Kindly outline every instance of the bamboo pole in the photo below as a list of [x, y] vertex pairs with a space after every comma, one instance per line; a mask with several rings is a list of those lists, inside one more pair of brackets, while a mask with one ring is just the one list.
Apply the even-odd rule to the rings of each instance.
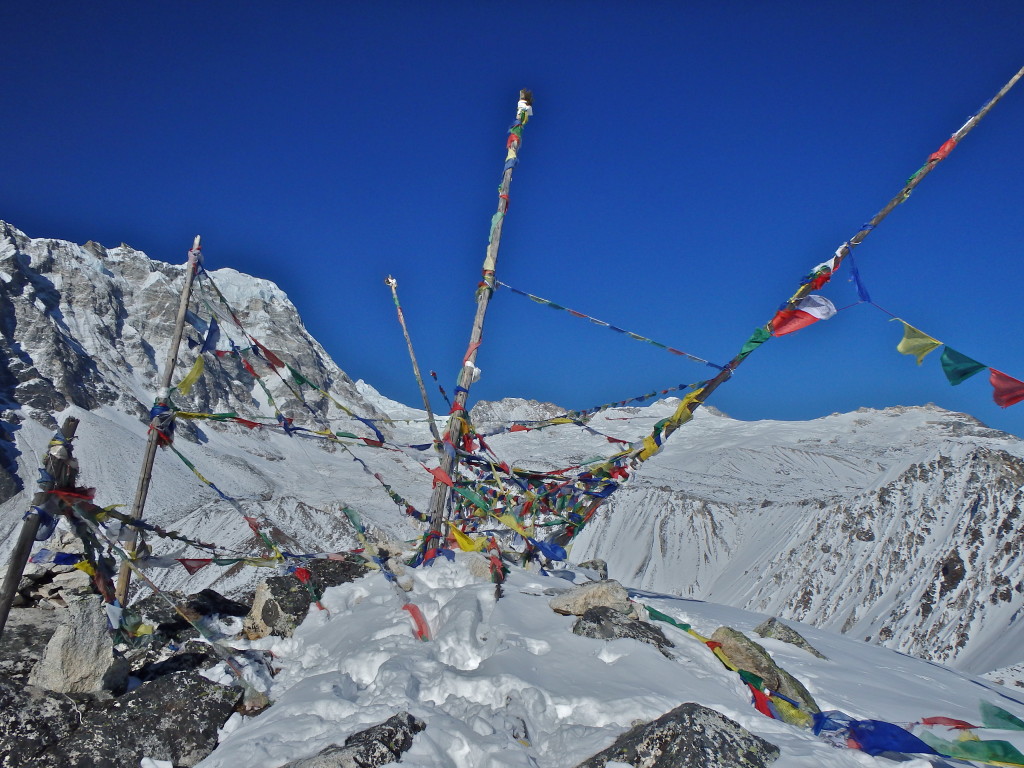
[[[458, 457], [453, 448], [461, 436], [465, 425], [465, 405], [470, 387], [479, 376], [475, 363], [482, 336], [484, 320], [490, 299], [495, 287], [494, 276], [504, 218], [508, 208], [510, 182], [521, 143], [521, 131], [532, 112], [532, 93], [524, 89], [519, 94], [516, 123], [510, 132], [506, 162], [499, 188], [497, 212], [492, 220], [491, 233], [482, 270], [482, 281], [477, 292], [477, 306], [467, 350], [458, 378], [458, 382], [446, 431], [442, 439], [451, 449], [445, 451], [441, 459], [441, 468], [451, 479], [458, 466]], [[444, 524], [449, 497], [449, 486], [437, 481], [431, 498], [429, 531], [424, 547], [425, 553], [437, 547], [442, 539], [441, 531]]]
[[407, 327], [397, 293], [397, 280], [390, 275], [384, 280], [391, 290], [399, 321], [408, 349], [414, 373], [421, 395], [428, 418], [429, 425], [436, 447], [440, 450], [441, 438], [435, 422], [434, 414], [432, 410]]
[[[40, 490], [34, 495], [31, 503], [33, 507], [44, 507], [53, 497], [49, 491], [73, 487], [77, 476], [77, 465], [73, 458], [71, 442], [75, 435], [80, 420], [67, 416], [61, 429], [64, 443], [51, 444], [43, 460], [44, 477], [49, 478], [40, 483]], [[3, 585], [0, 589], [0, 638], [3, 633], [14, 599], [40, 525], [40, 514], [29, 514], [24, 519], [19, 538], [12, 553]]]
[[[836, 250], [831, 270], [833, 275], [845, 259], [896, 207], [907, 199], [911, 193], [936, 166], [949, 155], [956, 146], [1024, 75], [1022, 67], [988, 102], [945, 142], [905, 184], [903, 188], [851, 238]], [[694, 399], [687, 407], [691, 416], [717, 388], [731, 377], [733, 371], [749, 356], [741, 352], [734, 357], [720, 372], [701, 387], [699, 399]], [[583, 514], [583, 522], [571, 535], [562, 530], [555, 538], [557, 544], [564, 546], [593, 515], [608, 497], [594, 500]], [[804, 283], [787, 302], [786, 307], [790, 309], [814, 290], [810, 283]], [[672, 433], [689, 419], [672, 418], [666, 423], [662, 432], [662, 441], [667, 440]], [[641, 450], [635, 449], [632, 453], [632, 458], [636, 458]], [[764, 327], [771, 331], [771, 320]]]
[[[169, 395], [194, 279], [198, 267], [202, 260], [201, 247], [201, 237], [197, 235], [188, 254], [186, 274], [180, 298], [174, 332], [165, 365], [161, 387], [154, 405], [169, 406]], [[136, 520], [142, 517], [151, 480], [156, 451], [161, 433], [159, 426], [159, 415], [154, 415], [151, 420], [135, 497], [130, 514]], [[132, 571], [127, 560], [123, 561], [119, 570], [114, 594], [119, 605], [126, 606]], [[122, 548], [133, 557], [138, 535], [137, 528], [126, 526], [121, 535]]]

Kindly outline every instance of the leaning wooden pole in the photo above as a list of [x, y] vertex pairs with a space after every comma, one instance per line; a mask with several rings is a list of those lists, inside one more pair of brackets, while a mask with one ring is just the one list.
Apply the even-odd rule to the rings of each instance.
[[[165, 365], [160, 389], [156, 397], [134, 501], [130, 514], [133, 519], [140, 519], [143, 513], [152, 475], [152, 471], [156, 452], [165, 422], [163, 416], [169, 406], [169, 395], [195, 275], [202, 261], [201, 238], [198, 234], [188, 254], [186, 274], [180, 297], [174, 332]], [[130, 564], [126, 561], [120, 565], [115, 591], [116, 600], [122, 606], [126, 605], [131, 576]], [[126, 527], [121, 534], [122, 548], [133, 557], [139, 531], [133, 527]]]
[[[903, 188], [851, 238], [838, 248], [830, 264], [830, 274], [834, 274], [846, 257], [899, 205], [909, 198], [911, 193], [936, 166], [949, 155], [958, 144], [1024, 75], [1022, 67], [988, 102], [930, 156], [922, 167], [909, 178]], [[730, 378], [733, 372], [749, 355], [753, 348], [749, 349], [745, 346], [716, 376], [702, 385], [699, 390], [683, 401], [678, 411], [663, 424], [659, 437], [662, 443], [677, 429], [688, 421], [696, 411], [718, 387]], [[801, 285], [791, 298], [785, 303], [784, 309], [791, 309], [816, 289], [813, 283], [808, 281]], [[594, 499], [582, 516], [583, 524], [587, 522], [608, 497]], [[570, 532], [561, 532], [554, 540], [564, 547], [582, 525]], [[763, 328], [764, 335], [761, 341], [769, 339], [773, 332], [772, 324], [770, 320]], [[644, 461], [643, 448], [632, 450], [630, 455], [633, 460]]]
[[[503, 223], [509, 204], [509, 190], [513, 171], [517, 163], [523, 128], [532, 114], [532, 92], [523, 89], [519, 95], [515, 122], [509, 132], [506, 160], [498, 193], [497, 211], [492, 220], [489, 240], [482, 271], [482, 279], [477, 294], [477, 308], [467, 349], [459, 375], [447, 428], [442, 438], [443, 455], [441, 461], [441, 468], [447, 477], [453, 479], [458, 466], [458, 457], [455, 449], [467, 426], [465, 405], [468, 398], [469, 389], [479, 376], [475, 363], [482, 337], [484, 321], [489, 302], [495, 288], [495, 271]], [[449, 496], [449, 486], [443, 482], [437, 481], [431, 498], [429, 530], [424, 545], [424, 559], [429, 560], [443, 539], [441, 532], [444, 525]]]
[[43, 460], [42, 478], [39, 484], [40, 490], [34, 495], [31, 503], [34, 510], [25, 516], [19, 538], [11, 555], [3, 585], [0, 589], [0, 638], [3, 633], [21, 579], [44, 514], [56, 517], [59, 500], [49, 491], [73, 487], [77, 473], [77, 466], [72, 454], [71, 442], [75, 435], [80, 420], [73, 417], [67, 417], [61, 429], [61, 433], [52, 440]]

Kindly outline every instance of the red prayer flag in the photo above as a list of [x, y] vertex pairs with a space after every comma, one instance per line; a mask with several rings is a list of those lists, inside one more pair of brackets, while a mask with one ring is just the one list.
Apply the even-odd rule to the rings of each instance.
[[990, 383], [993, 388], [993, 400], [999, 406], [1005, 408], [1024, 400], [1024, 383], [993, 368], [990, 368]]
[[450, 487], [454, 486], [452, 479], [441, 467], [431, 469], [427, 469], [428, 472], [433, 475], [435, 479], [435, 483], [440, 482]]
[[531, 431], [531, 429], [525, 426], [518, 424], [514, 424], [509, 430], [510, 432]]
[[962, 729], [974, 729], [979, 727], [961, 720], [940, 716], [923, 718], [920, 722], [924, 725], [944, 725], [951, 728]]
[[190, 575], [193, 575], [197, 572], [211, 563], [212, 559], [179, 559], [177, 561], [187, 570]]
[[929, 156], [929, 161], [939, 161], [945, 159], [957, 145], [957, 141], [953, 138], [949, 138], [936, 152]]

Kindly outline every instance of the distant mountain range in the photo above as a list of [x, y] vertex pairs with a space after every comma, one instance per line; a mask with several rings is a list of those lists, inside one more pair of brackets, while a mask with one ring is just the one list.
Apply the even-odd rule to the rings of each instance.
[[[1018, 617], [1024, 604], [1020, 517], [1024, 482], [1024, 441], [958, 414], [927, 406], [838, 414], [808, 422], [741, 422], [705, 408], [613, 496], [573, 545], [571, 560], [606, 559], [612, 577], [634, 586], [796, 619], [979, 674], [1024, 661]], [[261, 388], [236, 355], [212, 356], [188, 397], [174, 398], [179, 408], [206, 414], [231, 413], [273, 426], [278, 416], [310, 431], [288, 435], [281, 428], [210, 420], [181, 421], [175, 445], [231, 502], [223, 499], [168, 450], [159, 453], [146, 519], [231, 550], [255, 553], [261, 545], [242, 515], [255, 518], [289, 551], [334, 551], [357, 546], [354, 532], [338, 511], [344, 504], [358, 510], [378, 538], [408, 540], [418, 536], [418, 527], [381, 485], [420, 510], [427, 508], [435, 455], [416, 447], [430, 442], [423, 411], [390, 401], [365, 382], [353, 382], [306, 331], [294, 306], [274, 284], [224, 268], [197, 282], [186, 335], [199, 342], [219, 315], [221, 352], [251, 346], [254, 338], [316, 388], [300, 383], [287, 369], [259, 368]], [[113, 248], [30, 237], [0, 221], [0, 547], [7, 553], [32, 494], [40, 455], [61, 418], [71, 413], [82, 420], [75, 445], [84, 483], [97, 487], [97, 504], [131, 503], [152, 403], [168, 348], [185, 266], [160, 263], [125, 245]], [[634, 441], [675, 408], [671, 398], [646, 407], [609, 409], [591, 418], [592, 433], [570, 424], [510, 433], [501, 427], [558, 416], [557, 406], [520, 400], [476, 404], [472, 417], [482, 430], [498, 432], [487, 441], [510, 464], [551, 470], [615, 451], [604, 435]], [[177, 566], [154, 573], [161, 586], [243, 590], [262, 574], [257, 569], [208, 567], [191, 577]], [[175, 382], [189, 370], [199, 350], [183, 343]], [[155, 553], [195, 557], [175, 543], [153, 539]], [[330, 443], [312, 433], [329, 429], [356, 437]]]

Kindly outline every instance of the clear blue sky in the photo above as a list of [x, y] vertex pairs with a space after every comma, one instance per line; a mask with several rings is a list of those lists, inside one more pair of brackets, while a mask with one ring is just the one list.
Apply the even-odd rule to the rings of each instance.
[[[1019, 2], [557, 2], [51, 2], [9, 3], [4, 12], [1, 216], [32, 236], [131, 245], [160, 260], [182, 263], [194, 233], [202, 233], [208, 267], [229, 267], [277, 282], [292, 298], [308, 327], [346, 372], [411, 405], [420, 402], [384, 276], [394, 274], [423, 370], [435, 369], [450, 392], [467, 343], [477, 283], [519, 87], [534, 89], [537, 112], [525, 131], [498, 263], [499, 280], [722, 364], [795, 288], [800, 277], [859, 229], [947, 137], [1024, 65], [1024, 20]], [[942, 165], [856, 251], [863, 279], [877, 303], [967, 355], [1024, 380], [1024, 215], [1024, 90], [1016, 87]], [[997, 409], [984, 374], [951, 388], [934, 353], [919, 367], [894, 351], [902, 330], [874, 308], [862, 306], [760, 348], [710, 402], [736, 418], [806, 419], [855, 408], [934, 403], [1024, 436], [1024, 405]], [[501, 290], [490, 306], [472, 401], [518, 395], [583, 408], [709, 377], [710, 370]], [[857, 300], [844, 270], [821, 292], [841, 307]]]

